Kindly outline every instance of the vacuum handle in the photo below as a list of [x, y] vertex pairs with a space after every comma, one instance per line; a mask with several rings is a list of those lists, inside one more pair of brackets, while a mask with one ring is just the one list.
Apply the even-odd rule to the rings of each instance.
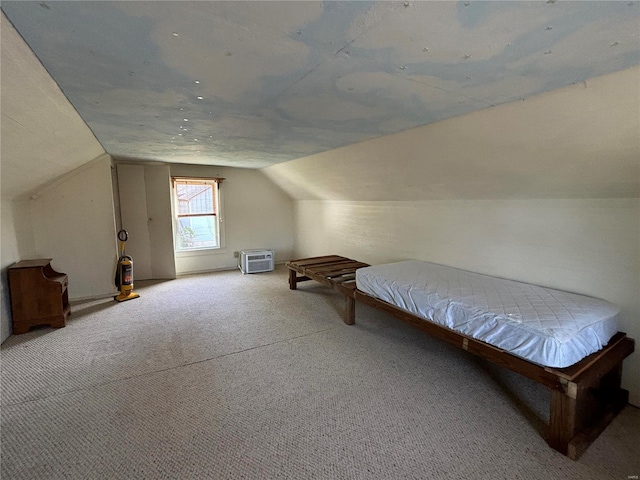
[[126, 230], [122, 229], [118, 232], [118, 239], [123, 242], [126, 242], [128, 239], [128, 233]]

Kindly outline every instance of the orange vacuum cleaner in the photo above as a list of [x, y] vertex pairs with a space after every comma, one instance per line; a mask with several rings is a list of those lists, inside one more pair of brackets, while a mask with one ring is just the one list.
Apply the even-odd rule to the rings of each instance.
[[137, 298], [141, 296], [133, 291], [133, 261], [131, 256], [126, 255], [125, 250], [125, 244], [128, 239], [128, 232], [123, 229], [118, 232], [119, 248], [119, 256], [115, 278], [115, 285], [120, 290], [120, 294], [114, 297], [115, 301], [121, 302]]

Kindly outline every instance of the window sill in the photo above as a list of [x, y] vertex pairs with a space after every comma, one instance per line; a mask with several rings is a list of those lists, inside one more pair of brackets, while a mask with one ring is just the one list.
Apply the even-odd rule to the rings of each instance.
[[175, 251], [175, 258], [181, 258], [197, 256], [211, 255], [215, 255], [222, 254], [226, 253], [226, 249], [221, 247], [216, 247], [212, 248], [208, 248], [188, 250]]

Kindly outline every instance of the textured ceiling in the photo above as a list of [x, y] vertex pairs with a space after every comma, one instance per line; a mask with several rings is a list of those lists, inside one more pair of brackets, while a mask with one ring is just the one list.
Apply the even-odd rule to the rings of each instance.
[[2, 1], [2, 9], [106, 149], [113, 157], [259, 168], [504, 103], [526, 99], [532, 95], [640, 64], [640, 2], [499, 1], [433, 2], [401, 2], [239, 2], [20, 2]]

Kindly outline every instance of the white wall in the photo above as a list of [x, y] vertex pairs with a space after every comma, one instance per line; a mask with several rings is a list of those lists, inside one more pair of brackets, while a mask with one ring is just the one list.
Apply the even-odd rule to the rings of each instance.
[[223, 248], [213, 252], [183, 252], [176, 254], [176, 267], [178, 274], [219, 269], [235, 268], [238, 264], [233, 252], [249, 249], [263, 248], [274, 250], [275, 262], [283, 262], [291, 258], [293, 246], [293, 203], [290, 197], [259, 171], [226, 167], [208, 167], [175, 164], [170, 167], [173, 176], [220, 177], [225, 178], [220, 187], [222, 215], [221, 220], [224, 238]]
[[116, 258], [115, 228], [111, 176], [111, 160], [106, 154], [71, 172], [66, 176], [26, 197], [2, 200], [2, 341], [11, 333], [10, 301], [6, 279], [6, 269], [15, 262], [31, 258], [52, 258], [52, 267], [69, 275], [69, 296], [71, 300], [112, 295], [115, 290], [113, 283]]
[[34, 195], [29, 201], [36, 257], [53, 258], [52, 267], [69, 275], [69, 296], [72, 300], [110, 295], [115, 291], [114, 278], [116, 255], [116, 238], [111, 177], [111, 159], [107, 154], [77, 169], [61, 180]]
[[151, 250], [148, 221], [145, 170], [144, 165], [137, 165], [117, 164], [117, 175], [121, 225], [118, 227], [127, 231], [128, 239], [125, 245], [125, 253], [134, 259], [134, 279], [153, 279], [152, 271]]
[[145, 167], [145, 177], [147, 201], [147, 212], [149, 235], [155, 241], [150, 244], [151, 250], [151, 260], [152, 278], [176, 278], [176, 271], [174, 257], [174, 242], [172, 236], [167, 235], [167, 232], [171, 232], [173, 227], [172, 220], [172, 206], [170, 194], [171, 190], [170, 169], [168, 165], [153, 167]]
[[[374, 264], [409, 258], [422, 259], [498, 276], [535, 283], [606, 299], [621, 306], [620, 329], [640, 341], [640, 99], [638, 95], [640, 67], [595, 79], [522, 102], [499, 106], [420, 128], [269, 167], [262, 170], [295, 198], [295, 257], [337, 253]], [[630, 390], [632, 403], [640, 406], [640, 351], [625, 360], [623, 385]]]
[[[1, 290], [0, 305], [1, 318], [0, 327], [0, 341], [4, 341], [12, 332], [11, 315], [11, 303], [7, 278], [7, 271], [8, 267], [24, 258], [28, 258], [33, 255], [34, 248], [34, 242], [31, 230], [30, 210], [24, 201], [15, 201], [10, 198], [3, 198], [0, 210], [1, 214], [0, 232], [1, 236], [0, 240], [2, 248], [0, 250], [1, 258], [0, 262], [1, 274], [0, 286]], [[23, 241], [18, 241], [19, 236]]]
[[[3, 342], [11, 332], [9, 290], [6, 280], [6, 268], [19, 260], [37, 257], [53, 257], [55, 268], [70, 270], [70, 294], [83, 295], [84, 281], [90, 276], [90, 290], [95, 292], [96, 280], [92, 275], [100, 275], [101, 271], [91, 270], [97, 265], [91, 260], [81, 267], [77, 260], [95, 247], [86, 244], [95, 231], [95, 226], [104, 221], [104, 217], [93, 217], [108, 211], [108, 198], [102, 195], [103, 180], [87, 179], [99, 183], [98, 192], [83, 191], [71, 182], [67, 184], [68, 174], [105, 153], [103, 148], [54, 81], [2, 12], [0, 16], [1, 54], [1, 87], [2, 120], [0, 125], [2, 169], [1, 184], [1, 227], [2, 231], [1, 268], [2, 305], [1, 310], [0, 337]], [[52, 187], [37, 200], [31, 200], [30, 196], [40, 193], [46, 184]], [[96, 255], [102, 255], [101, 241], [96, 245]], [[78, 257], [70, 258], [70, 252], [77, 253]], [[65, 234], [67, 226], [71, 229], [71, 234]], [[88, 272], [81, 272], [85, 266]]]
[[129, 164], [117, 163], [117, 177], [119, 197], [118, 207], [122, 227], [129, 233], [129, 240], [125, 243], [126, 254], [133, 258], [134, 268], [134, 279], [172, 279], [176, 277], [172, 232], [170, 169], [166, 164]]
[[[180, 164], [166, 165], [118, 163], [118, 185], [123, 225], [130, 234], [126, 252], [134, 258], [134, 275], [135, 279], [173, 278], [177, 275], [222, 269], [236, 268], [238, 262], [233, 253], [245, 249], [266, 248], [274, 250], [276, 261], [282, 262], [291, 258], [293, 245], [293, 203], [291, 198], [260, 172], [255, 170]], [[173, 253], [174, 241], [171, 208], [170, 176], [213, 177], [225, 178], [220, 187], [222, 245], [221, 249]]]

